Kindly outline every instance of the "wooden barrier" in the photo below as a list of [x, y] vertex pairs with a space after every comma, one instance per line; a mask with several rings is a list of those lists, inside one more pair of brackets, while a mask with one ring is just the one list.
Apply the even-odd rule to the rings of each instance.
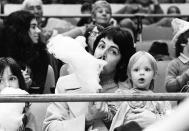
[[144, 94], [124, 94], [106, 93], [98, 93], [100, 94], [94, 93], [90, 93], [92, 94], [48, 94], [30, 95], [0, 95], [0, 103], [5, 103], [14, 102], [18, 103], [19, 102], [78, 102], [97, 101], [172, 101], [181, 100], [187, 97], [189, 97], [189, 93], [162, 93]]

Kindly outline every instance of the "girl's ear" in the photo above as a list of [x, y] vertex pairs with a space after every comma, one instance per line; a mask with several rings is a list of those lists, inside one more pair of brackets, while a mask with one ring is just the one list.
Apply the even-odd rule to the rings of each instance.
[[158, 74], [157, 70], [156, 72], [154, 72], [153, 78], [154, 80], [157, 76]]
[[95, 18], [95, 14], [93, 13], [92, 12], [91, 17], [92, 21], [95, 22], [96, 21]]

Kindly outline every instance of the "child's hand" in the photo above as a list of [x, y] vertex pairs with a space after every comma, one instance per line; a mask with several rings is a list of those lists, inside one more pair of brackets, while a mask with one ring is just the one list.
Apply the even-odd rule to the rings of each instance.
[[156, 114], [155, 114], [152, 112], [148, 110], [139, 108], [140, 109], [134, 109], [130, 115], [129, 114], [127, 118], [129, 122], [130, 121], [135, 121], [143, 128], [147, 127], [148, 126], [153, 123], [156, 119]]

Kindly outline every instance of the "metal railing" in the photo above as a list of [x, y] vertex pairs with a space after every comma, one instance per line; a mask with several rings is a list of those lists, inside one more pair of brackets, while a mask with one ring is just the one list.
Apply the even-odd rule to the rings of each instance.
[[90, 93], [92, 94], [87, 93], [83, 94], [44, 94], [26, 95], [0, 95], [0, 103], [5, 103], [14, 102], [18, 103], [19, 102], [78, 102], [97, 101], [172, 101], [181, 100], [187, 97], [189, 97], [189, 93], [162, 93], [144, 94], [124, 94], [106, 93]]

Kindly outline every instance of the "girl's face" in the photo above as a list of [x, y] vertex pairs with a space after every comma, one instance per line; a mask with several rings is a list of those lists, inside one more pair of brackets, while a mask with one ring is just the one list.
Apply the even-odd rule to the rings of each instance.
[[119, 48], [117, 44], [116, 44], [111, 40], [105, 37], [106, 38], [102, 38], [99, 43], [95, 50], [94, 55], [96, 58], [105, 60], [106, 62], [107, 60], [107, 64], [104, 67], [102, 72], [100, 73], [102, 74], [106, 74], [111, 75], [109, 74], [115, 73], [117, 64], [118, 64], [121, 58], [121, 56]]
[[133, 84], [133, 88], [141, 89], [145, 90], [144, 89], [148, 90], [151, 82], [154, 77], [154, 72], [152, 67], [149, 61], [146, 57], [142, 57], [138, 59], [134, 65], [133, 63], [133, 66], [131, 68], [131, 79]]
[[91, 31], [89, 36], [88, 39], [88, 45], [90, 50], [92, 51], [93, 50], [93, 46], [94, 42], [99, 34], [99, 32], [96, 26], [95, 26], [92, 31]]
[[17, 88], [19, 88], [19, 84], [18, 77], [12, 74], [12, 73], [10, 69], [10, 67], [6, 67], [3, 73], [0, 77], [0, 91], [6, 87]]
[[97, 8], [95, 12], [95, 15], [93, 19], [97, 24], [102, 25], [106, 25], [110, 22], [111, 16], [111, 12], [109, 11], [110, 10], [104, 7], [100, 7], [102, 8]]
[[38, 43], [39, 37], [39, 33], [42, 31], [38, 28], [38, 24], [36, 19], [32, 19], [30, 23], [29, 34], [30, 37], [33, 42], [34, 43]]

